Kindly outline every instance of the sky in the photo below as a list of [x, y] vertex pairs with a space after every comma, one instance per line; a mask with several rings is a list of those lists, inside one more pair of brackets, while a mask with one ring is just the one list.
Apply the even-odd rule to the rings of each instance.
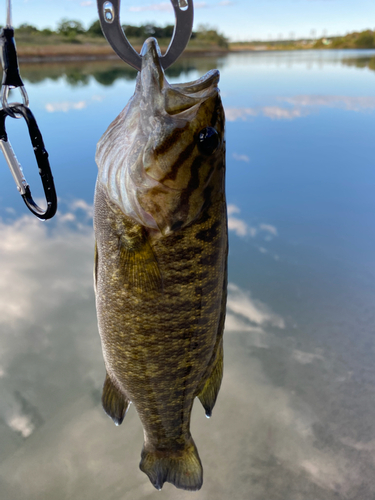
[[[343, 34], [375, 27], [375, 0], [204, 0], [194, 1], [195, 13], [194, 29], [203, 23], [213, 26], [232, 40], [261, 40], [309, 37]], [[87, 27], [98, 18], [97, 13], [96, 0], [12, 0], [14, 27], [26, 22], [41, 28], [48, 27], [55, 28], [61, 18], [79, 20]], [[169, 0], [121, 0], [121, 23], [137, 25], [148, 22], [162, 25], [174, 23], [174, 14]], [[0, 24], [4, 24], [6, 8], [3, 0], [3, 16], [0, 16]]]

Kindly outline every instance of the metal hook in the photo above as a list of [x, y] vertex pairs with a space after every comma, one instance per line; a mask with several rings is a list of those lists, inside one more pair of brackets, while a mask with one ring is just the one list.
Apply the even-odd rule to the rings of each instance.
[[[129, 42], [121, 26], [120, 19], [120, 0], [97, 0], [99, 16], [102, 30], [107, 40], [119, 57], [126, 62], [139, 71], [141, 70], [142, 58], [140, 54], [136, 52]], [[175, 15], [176, 22], [171, 42], [164, 56], [160, 56], [161, 65], [165, 69], [172, 65], [183, 52], [189, 41], [192, 32], [193, 22], [193, 0], [171, 0]]]
[[4, 155], [20, 193], [30, 211], [40, 219], [45, 220], [52, 218], [55, 214], [57, 209], [57, 198], [52, 174], [49, 163], [47, 151], [45, 149], [43, 139], [34, 116], [28, 107], [22, 105], [12, 106], [12, 113], [22, 116], [25, 120], [28, 127], [30, 138], [32, 143], [40, 174], [47, 203], [47, 208], [44, 210], [39, 207], [32, 198], [30, 188], [24, 176], [21, 166], [16, 157], [7, 135], [5, 125], [6, 116], [10, 116], [7, 110], [0, 108], [0, 147]]

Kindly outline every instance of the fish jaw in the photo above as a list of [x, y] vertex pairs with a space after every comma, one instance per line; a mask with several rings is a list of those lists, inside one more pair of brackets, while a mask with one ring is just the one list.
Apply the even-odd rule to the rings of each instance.
[[[108, 193], [110, 199], [128, 216], [154, 233], [166, 235], [189, 224], [198, 217], [207, 200], [207, 187], [211, 184], [210, 192], [222, 181], [225, 150], [224, 129], [224, 115], [218, 88], [219, 72], [211, 71], [195, 82], [179, 85], [171, 85], [167, 82], [160, 60], [160, 50], [155, 39], [151, 38], [146, 41], [142, 50], [142, 71], [138, 74], [135, 92], [128, 105], [109, 127], [98, 144], [96, 159], [99, 169], [98, 181]], [[218, 141], [217, 147], [212, 154], [202, 154], [199, 148], [199, 134], [209, 126], [217, 131]]]

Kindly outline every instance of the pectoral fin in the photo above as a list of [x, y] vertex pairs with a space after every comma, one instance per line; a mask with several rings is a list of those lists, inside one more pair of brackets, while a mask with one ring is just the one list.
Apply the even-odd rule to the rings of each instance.
[[108, 416], [112, 418], [112, 419], [116, 425], [120, 425], [122, 423], [128, 409], [130, 405], [130, 402], [115, 386], [108, 375], [106, 373], [106, 378], [104, 383], [102, 395], [102, 404], [104, 409]]
[[120, 238], [119, 243], [119, 263], [123, 279], [132, 289], [136, 289], [140, 292], [149, 291], [162, 291], [163, 287], [161, 273], [156, 258], [149, 242], [146, 238], [139, 238], [137, 242], [132, 241], [133, 245], [129, 245], [125, 238]]
[[215, 404], [220, 388], [223, 375], [223, 347], [222, 343], [221, 343], [215, 364], [210, 376], [208, 377], [202, 390], [198, 396], [205, 410], [207, 418], [211, 417], [213, 408]]

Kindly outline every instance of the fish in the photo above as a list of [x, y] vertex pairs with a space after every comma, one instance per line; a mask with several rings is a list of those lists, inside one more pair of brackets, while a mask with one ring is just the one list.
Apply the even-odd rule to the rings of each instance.
[[200, 490], [203, 480], [203, 469], [197, 449], [190, 432], [190, 417], [194, 401], [197, 396], [209, 418], [217, 398], [223, 375], [223, 337], [227, 292], [228, 233], [225, 188], [225, 117], [218, 84], [220, 76], [218, 70], [212, 70], [194, 82], [168, 84], [160, 60], [161, 54], [156, 39], [148, 38], [142, 49], [142, 67], [137, 76], [135, 92], [125, 108], [111, 124], [98, 142], [96, 156], [98, 170], [94, 206], [95, 253], [94, 280], [98, 325], [106, 371], [102, 395], [102, 407], [116, 425], [121, 425], [131, 402], [136, 409], [144, 428], [144, 440], [139, 467], [159, 491], [166, 481], [184, 490]]

